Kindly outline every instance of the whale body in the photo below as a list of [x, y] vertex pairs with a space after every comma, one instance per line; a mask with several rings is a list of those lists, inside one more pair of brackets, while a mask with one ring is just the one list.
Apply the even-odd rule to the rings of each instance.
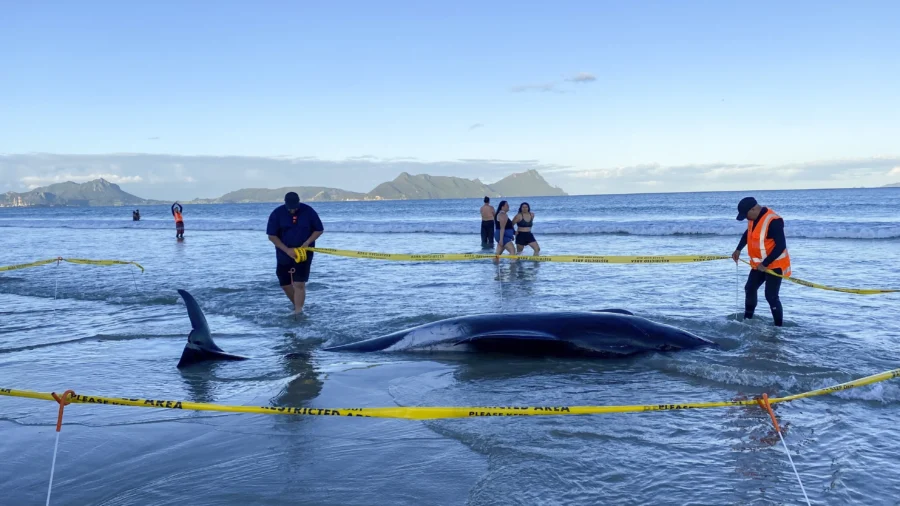
[[328, 352], [407, 352], [429, 350], [459, 350], [499, 352], [531, 355], [621, 357], [649, 351], [671, 351], [717, 345], [711, 341], [670, 325], [654, 322], [620, 309], [593, 311], [545, 312], [486, 314], [449, 318], [366, 340], [324, 348]]

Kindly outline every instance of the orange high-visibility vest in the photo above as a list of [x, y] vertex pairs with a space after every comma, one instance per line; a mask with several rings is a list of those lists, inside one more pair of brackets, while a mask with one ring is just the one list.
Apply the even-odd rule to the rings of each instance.
[[176, 211], [174, 211], [174, 215], [176, 223], [178, 222], [182, 222], [183, 220], [182, 215], [180, 212]]
[[[775, 247], [775, 241], [767, 237], [768, 228], [772, 220], [781, 218], [775, 212], [769, 209], [754, 230], [753, 221], [748, 220], [748, 228], [747, 243], [751, 266], [755, 269], [762, 263]], [[786, 247], [784, 252], [767, 266], [771, 270], [781, 268], [783, 276], [790, 277], [791, 273], [791, 266], [790, 257]]]

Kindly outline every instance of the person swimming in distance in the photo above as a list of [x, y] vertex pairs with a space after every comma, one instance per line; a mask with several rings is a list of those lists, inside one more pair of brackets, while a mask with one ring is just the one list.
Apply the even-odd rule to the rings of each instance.
[[139, 210], [135, 210], [134, 212], [133, 210], [133, 221], [139, 221], [140, 219], [140, 214]]
[[504, 249], [509, 252], [512, 256], [517, 256], [513, 244], [515, 234], [513, 225], [507, 214], [509, 209], [508, 202], [504, 200], [499, 203], [494, 219], [495, 227], [495, 238], [497, 242], [497, 246], [496, 253], [497, 257], [501, 256]]
[[176, 226], [176, 239], [183, 239], [184, 229], [184, 225], [182, 213], [183, 209], [182, 205], [176, 202], [172, 206], [171, 211], [174, 217]]
[[534, 213], [530, 211], [530, 206], [527, 202], [523, 202], [520, 206], [517, 214], [513, 219], [513, 224], [518, 227], [515, 237], [515, 242], [518, 253], [522, 253], [525, 246], [531, 247], [533, 251], [533, 255], [536, 256], [540, 254], [540, 248], [534, 236], [531, 232], [534, 218]]

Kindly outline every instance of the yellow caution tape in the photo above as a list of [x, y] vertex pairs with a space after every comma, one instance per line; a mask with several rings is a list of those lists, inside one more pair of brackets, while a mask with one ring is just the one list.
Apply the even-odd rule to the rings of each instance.
[[66, 262], [76, 264], [81, 264], [105, 266], [118, 265], [134, 265], [140, 269], [143, 274], [144, 268], [136, 262], [131, 261], [109, 260], [72, 259], [70, 258], [56, 258], [54, 259], [43, 260], [25, 264], [22, 264], [0, 267], [0, 272], [16, 270], [45, 265], [56, 262]]
[[59, 261], [56, 259], [50, 259], [30, 263], [13, 265], [7, 266], [0, 266], [0, 272], [16, 270], [45, 265]]
[[98, 265], [102, 266], [123, 265], [134, 265], [140, 269], [143, 274], [144, 269], [141, 265], [135, 262], [131, 261], [109, 260], [100, 260], [78, 259], [62, 259], [64, 261], [75, 264], [79, 264]]
[[[551, 256], [501, 256], [500, 258], [523, 261], [577, 263], [636, 264], [689, 263], [731, 259], [731, 256], [704, 255], [629, 256], [562, 255]], [[353, 258], [362, 258], [395, 261], [463, 261], [497, 259], [498, 255], [480, 254], [397, 254], [307, 247], [309, 248], [294, 248], [295, 259], [298, 263], [306, 260], [305, 250], [331, 255]], [[825, 290], [867, 295], [900, 292], [900, 289], [870, 289], [838, 288], [780, 275], [772, 271], [767, 271], [771, 274], [804, 286]], [[744, 263], [750, 264], [741, 258]]]
[[[371, 408], [340, 408], [336, 409], [303, 407], [275, 407], [233, 406], [170, 400], [113, 398], [78, 394], [71, 396], [71, 403], [113, 405], [138, 407], [243, 413], [321, 416], [352, 416], [420, 420], [497, 416], [582, 415], [694, 409], [757, 405], [757, 400], [726, 401], [702, 403], [672, 403], [624, 406], [499, 406], [477, 407], [393, 407]], [[829, 394], [840, 391], [863, 386], [900, 377], [900, 368], [833, 386], [785, 397], [768, 399], [770, 404]], [[0, 395], [36, 399], [56, 402], [52, 394], [24, 390], [0, 389]]]
[[[834, 287], [815, 283], [795, 278], [792, 276], [784, 276], [766, 268], [767, 273], [800, 285], [824, 290], [848, 293], [866, 295], [900, 292], [900, 289], [866, 289], [846, 288]], [[742, 263], [753, 266], [745, 260], [741, 259]]]
[[[516, 256], [499, 257], [525, 261], [546, 262], [581, 263], [641, 264], [702, 262], [727, 259], [731, 256], [701, 255], [638, 256], [565, 255], [547, 256], [520, 255]], [[494, 260], [498, 255], [486, 254], [453, 254], [449, 253], [431, 254], [395, 254], [307, 247], [306, 250], [324, 254], [354, 258], [362, 258], [395, 261], [453, 261]], [[305, 248], [295, 248], [295, 259], [299, 258], [300, 252]]]

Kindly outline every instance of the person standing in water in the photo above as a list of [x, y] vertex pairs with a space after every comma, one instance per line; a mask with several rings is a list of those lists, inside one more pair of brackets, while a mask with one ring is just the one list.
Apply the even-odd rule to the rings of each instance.
[[532, 248], [535, 256], [539, 255], [540, 248], [534, 236], [531, 232], [531, 228], [533, 225], [534, 213], [530, 211], [530, 206], [527, 202], [523, 202], [520, 206], [517, 214], [513, 219], [513, 224], [518, 226], [515, 238], [516, 247], [518, 253], [522, 253], [526, 245]]
[[765, 297], [770, 306], [775, 326], [783, 326], [783, 309], [779, 294], [782, 279], [767, 272], [768, 270], [787, 277], [791, 276], [791, 263], [786, 244], [784, 232], [784, 220], [768, 207], [761, 207], [753, 197], [746, 197], [739, 202], [737, 221], [748, 220], [747, 229], [742, 236], [736, 249], [731, 256], [737, 264], [743, 247], [747, 245], [751, 268], [745, 288], [745, 319], [752, 319], [757, 303], [757, 291], [765, 283]]
[[184, 229], [184, 225], [182, 213], [184, 208], [180, 204], [176, 202], [172, 206], [171, 210], [175, 220], [176, 228], [176, 238], [183, 239]]
[[490, 198], [486, 195], [484, 198], [484, 203], [480, 210], [482, 220], [481, 225], [481, 238], [482, 248], [493, 248], [494, 210], [490, 204]]
[[507, 214], [509, 207], [506, 200], [499, 202], [494, 220], [495, 226], [495, 238], [497, 242], [496, 256], [499, 257], [505, 248], [511, 255], [515, 256], [516, 254], [513, 244], [515, 234], [512, 223]]
[[268, 238], [276, 246], [276, 275], [285, 294], [294, 305], [296, 315], [301, 312], [305, 302], [306, 292], [306, 284], [309, 278], [314, 251], [307, 251], [305, 260], [297, 262], [294, 255], [294, 248], [316, 247], [315, 241], [324, 233], [324, 227], [317, 213], [312, 207], [301, 203], [298, 194], [294, 192], [288, 192], [284, 197], [285, 204], [275, 209], [269, 216], [267, 227]]

